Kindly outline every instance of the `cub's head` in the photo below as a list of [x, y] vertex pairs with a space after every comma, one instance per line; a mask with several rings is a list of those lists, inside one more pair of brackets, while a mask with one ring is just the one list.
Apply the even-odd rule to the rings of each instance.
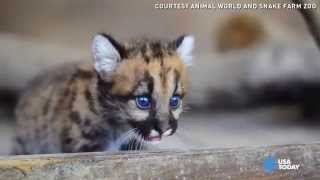
[[192, 64], [192, 52], [194, 45], [194, 38], [191, 36], [182, 36], [176, 40], [171, 42], [166, 42], [147, 40], [133, 42], [125, 44], [121, 44], [108, 35], [99, 34], [94, 37], [92, 49], [94, 58], [94, 66], [98, 76], [98, 96], [99, 102], [103, 110], [103, 116], [112, 125], [117, 126], [125, 131], [132, 129], [144, 140], [154, 142], [160, 140], [162, 136], [168, 136], [173, 134], [177, 128], [177, 121], [183, 109], [183, 99], [187, 90], [187, 86], [186, 67]]

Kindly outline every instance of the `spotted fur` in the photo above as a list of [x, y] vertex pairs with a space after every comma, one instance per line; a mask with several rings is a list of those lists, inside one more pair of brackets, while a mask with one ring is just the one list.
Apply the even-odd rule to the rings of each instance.
[[[172, 129], [171, 135], [177, 130], [177, 121], [182, 111], [182, 104], [175, 110], [169, 108], [169, 99], [174, 94], [184, 97], [187, 90], [187, 80], [186, 65], [177, 50], [183, 42], [184, 36], [172, 42], [166, 42], [150, 40], [143, 40], [120, 44], [108, 35], [99, 35], [99, 38], [105, 38], [116, 51], [113, 52], [114, 56], [120, 56], [116, 63], [116, 67], [110, 71], [103, 71], [105, 67], [100, 64], [83, 63], [66, 65], [59, 67], [40, 76], [33, 81], [28, 89], [21, 98], [16, 110], [17, 126], [17, 133], [14, 154], [58, 153], [83, 152], [128, 149], [140, 149], [143, 143], [143, 138], [155, 130], [162, 134], [169, 128]], [[152, 104], [149, 110], [142, 110], [137, 107], [134, 97], [146, 94], [152, 96]], [[133, 141], [139, 141], [139, 147], [131, 148], [129, 143], [122, 140], [134, 134]]]

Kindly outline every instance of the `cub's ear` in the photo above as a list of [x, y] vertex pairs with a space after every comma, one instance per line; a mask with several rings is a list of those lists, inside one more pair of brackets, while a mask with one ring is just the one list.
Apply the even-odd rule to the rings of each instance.
[[194, 37], [191, 35], [184, 35], [180, 37], [175, 41], [176, 43], [176, 50], [178, 54], [184, 63], [188, 66], [192, 65], [193, 54], [194, 44]]
[[116, 69], [117, 65], [121, 60], [121, 55], [120, 53], [122, 48], [120, 44], [114, 40], [111, 36], [102, 34], [99, 34], [94, 37], [92, 47], [92, 51], [94, 59], [94, 66], [97, 72], [102, 75], [106, 74], [107, 75], [112, 75], [112, 72]]

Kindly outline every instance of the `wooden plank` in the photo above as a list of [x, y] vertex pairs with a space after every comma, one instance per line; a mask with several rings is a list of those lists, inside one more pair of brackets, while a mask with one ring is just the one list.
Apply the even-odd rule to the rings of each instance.
[[[17, 179], [49, 180], [60, 179], [69, 179], [73, 180], [86, 179], [122, 179], [126, 180], [135, 179], [211, 179], [310, 179], [320, 179], [320, 144], [303, 144], [301, 145], [282, 145], [278, 146], [237, 148], [229, 149], [221, 149], [186, 151], [139, 152], [133, 152], [109, 153], [107, 152], [95, 153], [64, 154], [44, 155], [10, 156], [0, 157], [0, 180]], [[278, 170], [270, 173], [264, 172], [263, 161], [269, 156], [276, 158], [289, 158], [293, 163], [302, 165], [299, 170]]]
[[[315, 42], [319, 49], [320, 49], [320, 13], [319, 8], [320, 4], [319, 0], [292, 0], [293, 3], [298, 4], [302, 4], [302, 8], [298, 9], [304, 19], [309, 30], [313, 38], [314, 38]], [[311, 9], [305, 8], [309, 6], [307, 5], [312, 5], [310, 4], [316, 5], [316, 8], [309, 8]]]

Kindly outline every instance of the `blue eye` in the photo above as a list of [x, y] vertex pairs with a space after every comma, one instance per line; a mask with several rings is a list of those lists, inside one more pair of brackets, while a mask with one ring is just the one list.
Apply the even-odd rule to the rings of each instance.
[[136, 99], [136, 104], [138, 107], [139, 108], [145, 110], [143, 109], [147, 109], [150, 108], [151, 102], [150, 97], [146, 96], [137, 96]]
[[173, 95], [170, 99], [170, 104], [171, 108], [175, 109], [179, 107], [180, 105], [181, 100], [180, 96], [176, 95]]

